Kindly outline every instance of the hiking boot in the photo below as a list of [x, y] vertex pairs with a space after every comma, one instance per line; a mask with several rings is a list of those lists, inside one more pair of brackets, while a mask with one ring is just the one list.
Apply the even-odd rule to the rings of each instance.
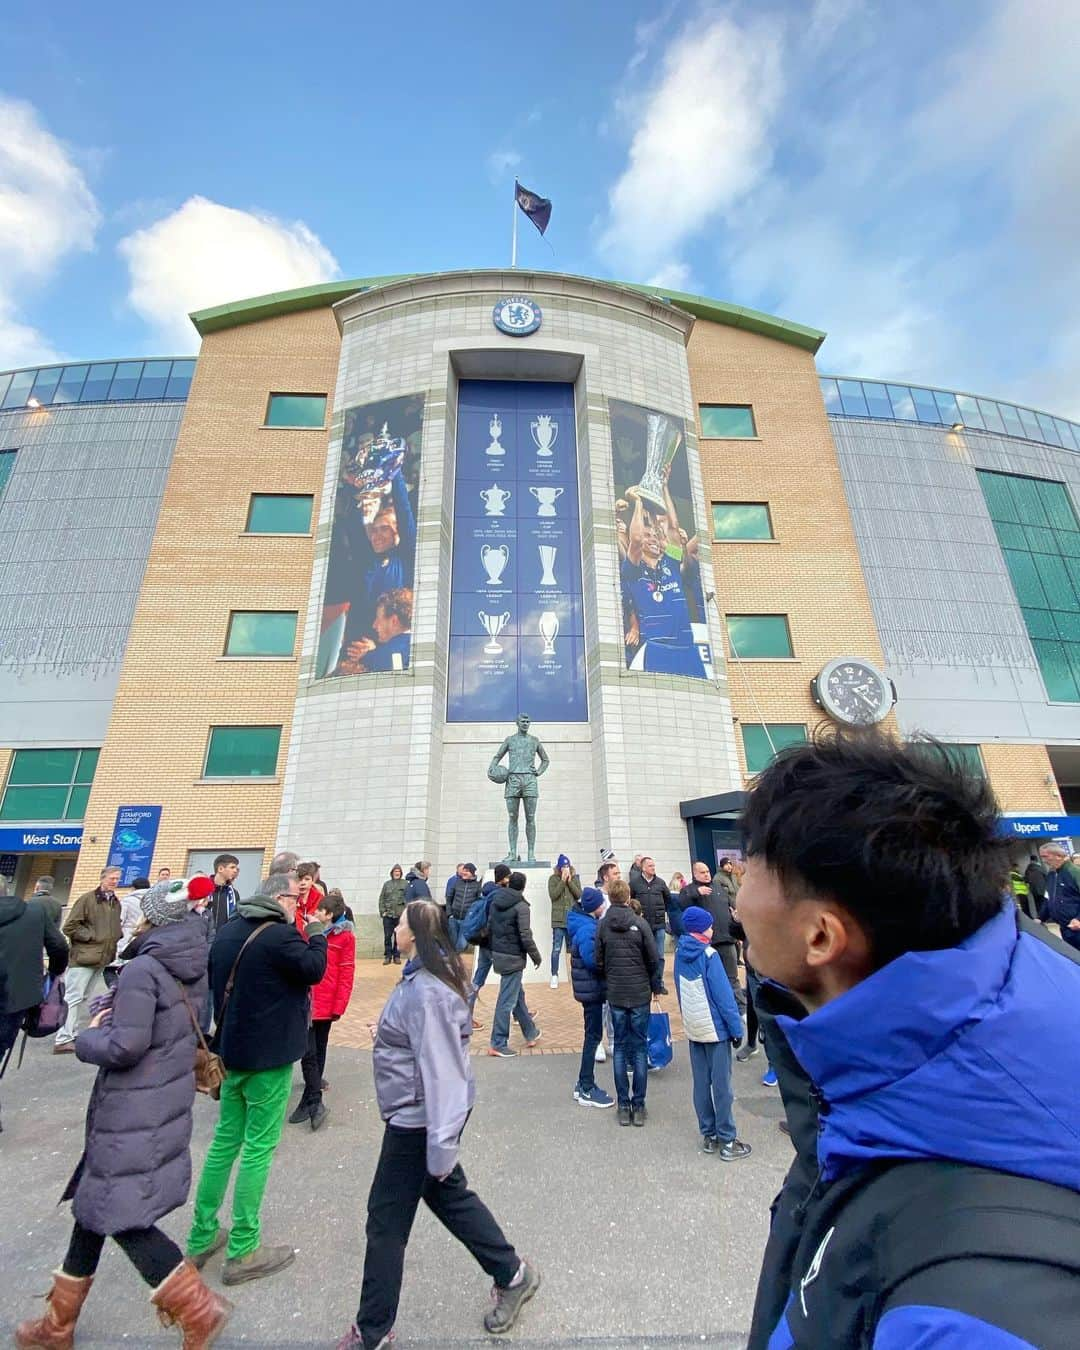
[[209, 1289], [192, 1263], [184, 1260], [151, 1295], [151, 1302], [157, 1308], [159, 1320], [166, 1327], [178, 1325], [183, 1334], [182, 1350], [201, 1350], [212, 1345], [230, 1318], [234, 1306], [230, 1302]]
[[630, 1126], [632, 1123], [632, 1115], [630, 1106], [619, 1106], [617, 1118], [619, 1126]]
[[523, 1261], [522, 1266], [523, 1275], [520, 1283], [503, 1288], [496, 1285], [492, 1290], [493, 1307], [484, 1315], [483, 1324], [487, 1333], [495, 1335], [507, 1332], [513, 1327], [524, 1305], [533, 1297], [540, 1285], [540, 1273], [535, 1267]]
[[736, 1056], [737, 1062], [745, 1062], [760, 1052], [760, 1046], [755, 1043], [745, 1045], [737, 1051]]
[[288, 1118], [288, 1124], [301, 1124], [310, 1119], [312, 1113], [312, 1109], [311, 1105], [302, 1099]]
[[720, 1151], [720, 1156], [723, 1161], [734, 1161], [744, 1159], [752, 1153], [752, 1147], [737, 1139], [723, 1142]]
[[229, 1230], [220, 1226], [211, 1246], [198, 1253], [187, 1253], [187, 1259], [196, 1269], [201, 1271], [215, 1254], [226, 1246], [229, 1238]]
[[66, 1275], [61, 1270], [53, 1273], [53, 1285], [47, 1297], [47, 1308], [42, 1318], [20, 1322], [15, 1331], [15, 1345], [21, 1350], [72, 1350], [76, 1323], [93, 1281], [93, 1277], [80, 1278]]
[[719, 1149], [719, 1142], [716, 1136], [707, 1135], [703, 1137], [703, 1152], [707, 1154], [715, 1154]]
[[647, 1111], [645, 1106], [641, 1105], [632, 1109], [632, 1124], [637, 1127], [643, 1127], [647, 1119]]
[[261, 1244], [256, 1250], [242, 1257], [226, 1259], [222, 1275], [222, 1283], [227, 1286], [242, 1284], [272, 1275], [291, 1265], [295, 1258], [295, 1250], [290, 1246], [267, 1246]]
[[603, 1109], [615, 1106], [614, 1099], [602, 1089], [595, 1085], [591, 1089], [584, 1091], [576, 1087], [573, 1094], [574, 1100], [579, 1104]]
[[321, 1101], [314, 1109], [311, 1114], [311, 1128], [313, 1132], [319, 1130], [326, 1121], [329, 1115], [329, 1110]]
[[493, 1046], [489, 1046], [487, 1054], [493, 1057], [508, 1058], [517, 1056], [517, 1052], [508, 1046], [497, 1047]]

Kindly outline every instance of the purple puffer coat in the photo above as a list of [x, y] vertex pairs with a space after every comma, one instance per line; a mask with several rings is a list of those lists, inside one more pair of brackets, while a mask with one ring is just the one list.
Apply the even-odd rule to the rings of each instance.
[[153, 928], [137, 939], [137, 954], [122, 969], [115, 992], [111, 1025], [85, 1030], [76, 1037], [78, 1059], [101, 1066], [88, 1104], [84, 1153], [62, 1199], [73, 1199], [74, 1218], [89, 1231], [103, 1235], [154, 1225], [161, 1217], [186, 1203], [191, 1181], [190, 1141], [195, 1090], [194, 1063], [196, 1036], [176, 980], [183, 982], [197, 1017], [207, 997], [206, 974], [208, 954], [206, 924], [195, 915], [185, 920]]

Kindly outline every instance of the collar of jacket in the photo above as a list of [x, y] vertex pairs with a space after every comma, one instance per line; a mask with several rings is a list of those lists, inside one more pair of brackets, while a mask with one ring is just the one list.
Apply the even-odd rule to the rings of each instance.
[[268, 896], [255, 896], [241, 902], [238, 907], [238, 912], [243, 918], [287, 922], [286, 915], [277, 901]]
[[114, 891], [104, 891], [100, 886], [95, 888], [94, 895], [100, 902], [107, 903], [118, 903], [118, 899]]

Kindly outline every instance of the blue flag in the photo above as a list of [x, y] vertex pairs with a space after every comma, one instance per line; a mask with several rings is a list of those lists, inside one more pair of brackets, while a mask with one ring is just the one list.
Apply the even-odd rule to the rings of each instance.
[[515, 180], [515, 196], [517, 204], [538, 230], [543, 236], [550, 221], [552, 206], [551, 201], [532, 192]]

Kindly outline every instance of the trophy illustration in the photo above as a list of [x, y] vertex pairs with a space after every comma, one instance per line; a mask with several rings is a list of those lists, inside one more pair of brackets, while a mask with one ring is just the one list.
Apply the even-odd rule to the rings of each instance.
[[555, 546], [549, 545], [539, 545], [539, 552], [542, 568], [541, 587], [557, 586], [557, 582], [554, 573], [554, 563], [557, 550]]
[[536, 486], [530, 486], [529, 491], [538, 501], [537, 517], [556, 517], [556, 512], [554, 503], [564, 493], [565, 489], [561, 487], [547, 486], [540, 487]]
[[530, 429], [540, 457], [551, 457], [553, 453], [553, 446], [557, 438], [558, 430], [558, 422], [549, 415], [542, 414], [530, 423]]
[[499, 635], [510, 619], [509, 611], [497, 615], [479, 611], [478, 617], [488, 634], [489, 640], [484, 647], [485, 654], [492, 655], [498, 655], [503, 653], [503, 649], [497, 640]]
[[365, 523], [370, 523], [379, 509], [381, 495], [390, 492], [392, 478], [401, 468], [407, 448], [405, 438], [396, 438], [390, 435], [388, 424], [384, 422], [379, 436], [358, 438], [355, 451], [345, 451], [342, 479], [357, 490], [357, 502], [364, 515]]
[[538, 626], [540, 634], [544, 640], [543, 656], [555, 656], [555, 640], [558, 635], [560, 626], [557, 614], [551, 611], [544, 611], [541, 615]]
[[665, 497], [666, 473], [681, 443], [682, 434], [672, 419], [662, 414], [649, 412], [646, 416], [647, 429], [645, 470], [637, 489], [638, 495], [646, 502], [662, 510], [666, 508]]
[[484, 453], [490, 457], [503, 457], [506, 452], [499, 439], [503, 430], [500, 416], [496, 413], [492, 417], [489, 423], [489, 432], [492, 438]]
[[491, 586], [499, 585], [509, 558], [509, 548], [504, 544], [495, 547], [485, 544], [480, 549], [481, 561]]
[[482, 490], [479, 494], [484, 503], [486, 514], [490, 516], [503, 516], [506, 504], [512, 496], [511, 491], [499, 489], [497, 483], [493, 483], [492, 487], [486, 490]]

